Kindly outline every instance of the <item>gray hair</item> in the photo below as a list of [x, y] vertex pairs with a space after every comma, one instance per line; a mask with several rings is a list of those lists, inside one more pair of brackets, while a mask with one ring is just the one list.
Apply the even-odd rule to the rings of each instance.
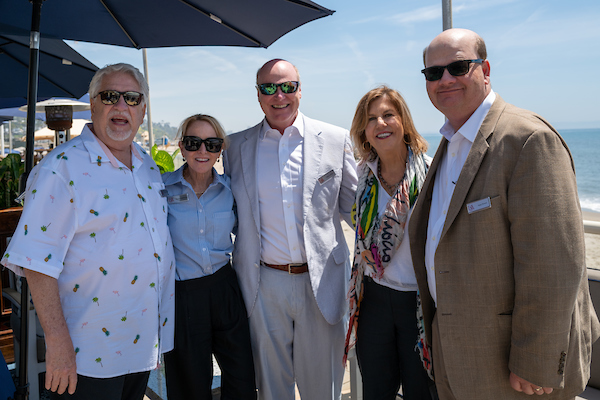
[[103, 78], [114, 73], [126, 73], [133, 77], [137, 82], [143, 95], [142, 104], [146, 104], [146, 100], [149, 95], [149, 87], [146, 80], [140, 71], [135, 67], [126, 63], [118, 63], [116, 64], [108, 65], [97, 71], [90, 83], [89, 88], [89, 95], [91, 99], [95, 98], [99, 93], [102, 81]]

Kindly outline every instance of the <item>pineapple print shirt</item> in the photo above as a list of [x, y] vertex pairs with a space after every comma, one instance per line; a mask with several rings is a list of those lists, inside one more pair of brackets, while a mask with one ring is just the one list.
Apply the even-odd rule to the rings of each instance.
[[136, 144], [132, 144], [132, 170], [119, 162], [86, 126], [81, 135], [59, 146], [45, 157], [32, 171], [27, 182], [25, 205], [18, 227], [2, 259], [2, 264], [22, 276], [22, 267], [57, 278], [63, 311], [76, 352], [77, 373], [88, 377], [105, 378], [154, 369], [158, 364], [160, 354], [173, 349], [174, 292], [175, 266], [171, 239], [167, 225], [167, 201], [160, 191], [164, 188], [159, 171], [152, 158]]

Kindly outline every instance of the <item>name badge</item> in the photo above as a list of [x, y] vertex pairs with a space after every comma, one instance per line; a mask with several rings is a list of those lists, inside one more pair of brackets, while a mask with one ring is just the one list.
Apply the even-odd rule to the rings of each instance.
[[184, 202], [189, 200], [189, 197], [187, 193], [182, 194], [172, 196], [168, 196], [167, 199], [168, 204], [171, 204]]
[[489, 197], [487, 197], [487, 198], [475, 201], [467, 204], [467, 210], [469, 214], [470, 214], [483, 210], [491, 208], [491, 201]]
[[317, 179], [320, 184], [323, 184], [335, 176], [335, 174], [334, 170], [331, 170]]
[[161, 189], [159, 192], [160, 196], [163, 197], [168, 197], [168, 190], [166, 189]]

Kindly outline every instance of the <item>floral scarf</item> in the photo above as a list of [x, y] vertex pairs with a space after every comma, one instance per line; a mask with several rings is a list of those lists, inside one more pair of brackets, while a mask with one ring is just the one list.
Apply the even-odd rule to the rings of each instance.
[[[404, 176], [397, 188], [395, 193], [387, 203], [384, 213], [379, 217], [378, 206], [379, 182], [370, 167], [365, 166], [359, 179], [353, 213], [356, 234], [355, 239], [356, 245], [348, 295], [350, 310], [350, 320], [345, 345], [344, 365], [346, 362], [348, 353], [355, 341], [350, 344], [350, 338], [353, 328], [356, 334], [360, 305], [363, 295], [363, 279], [366, 274], [372, 273], [376, 278], [381, 279], [387, 266], [403, 240], [405, 227], [409, 212], [416, 200], [423, 184], [429, 166], [423, 154], [415, 156], [409, 146], [407, 164]], [[424, 337], [418, 340], [417, 346], [422, 360], [427, 369], [427, 365], [431, 366], [430, 356], [424, 343]], [[423, 332], [421, 315], [419, 330]], [[421, 311], [419, 306], [417, 314]]]

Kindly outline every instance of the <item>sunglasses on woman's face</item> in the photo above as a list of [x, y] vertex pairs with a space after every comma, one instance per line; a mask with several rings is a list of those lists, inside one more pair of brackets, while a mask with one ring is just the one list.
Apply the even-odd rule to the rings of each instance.
[[471, 60], [461, 60], [453, 62], [445, 66], [434, 66], [426, 68], [420, 71], [424, 74], [427, 81], [436, 81], [441, 79], [444, 73], [444, 70], [447, 69], [451, 76], [461, 76], [465, 75], [469, 72], [471, 63], [481, 63], [485, 60], [481, 59], [473, 59]]
[[113, 105], [117, 103], [122, 95], [125, 102], [128, 106], [136, 106], [140, 104], [143, 98], [143, 94], [138, 92], [132, 91], [121, 92], [114, 90], [107, 90], [97, 93], [102, 103], [106, 105]]
[[212, 153], [217, 153], [221, 150], [224, 139], [220, 138], [212, 137], [213, 138], [202, 139], [198, 137], [194, 136], [187, 136], [182, 138], [182, 142], [185, 150], [190, 151], [196, 151], [200, 149], [203, 142], [205, 145], [206, 151]]
[[257, 86], [260, 92], [264, 95], [274, 95], [277, 91], [278, 86], [284, 94], [290, 94], [296, 92], [299, 86], [299, 81], [287, 81], [279, 84], [273, 83], [264, 83]]

